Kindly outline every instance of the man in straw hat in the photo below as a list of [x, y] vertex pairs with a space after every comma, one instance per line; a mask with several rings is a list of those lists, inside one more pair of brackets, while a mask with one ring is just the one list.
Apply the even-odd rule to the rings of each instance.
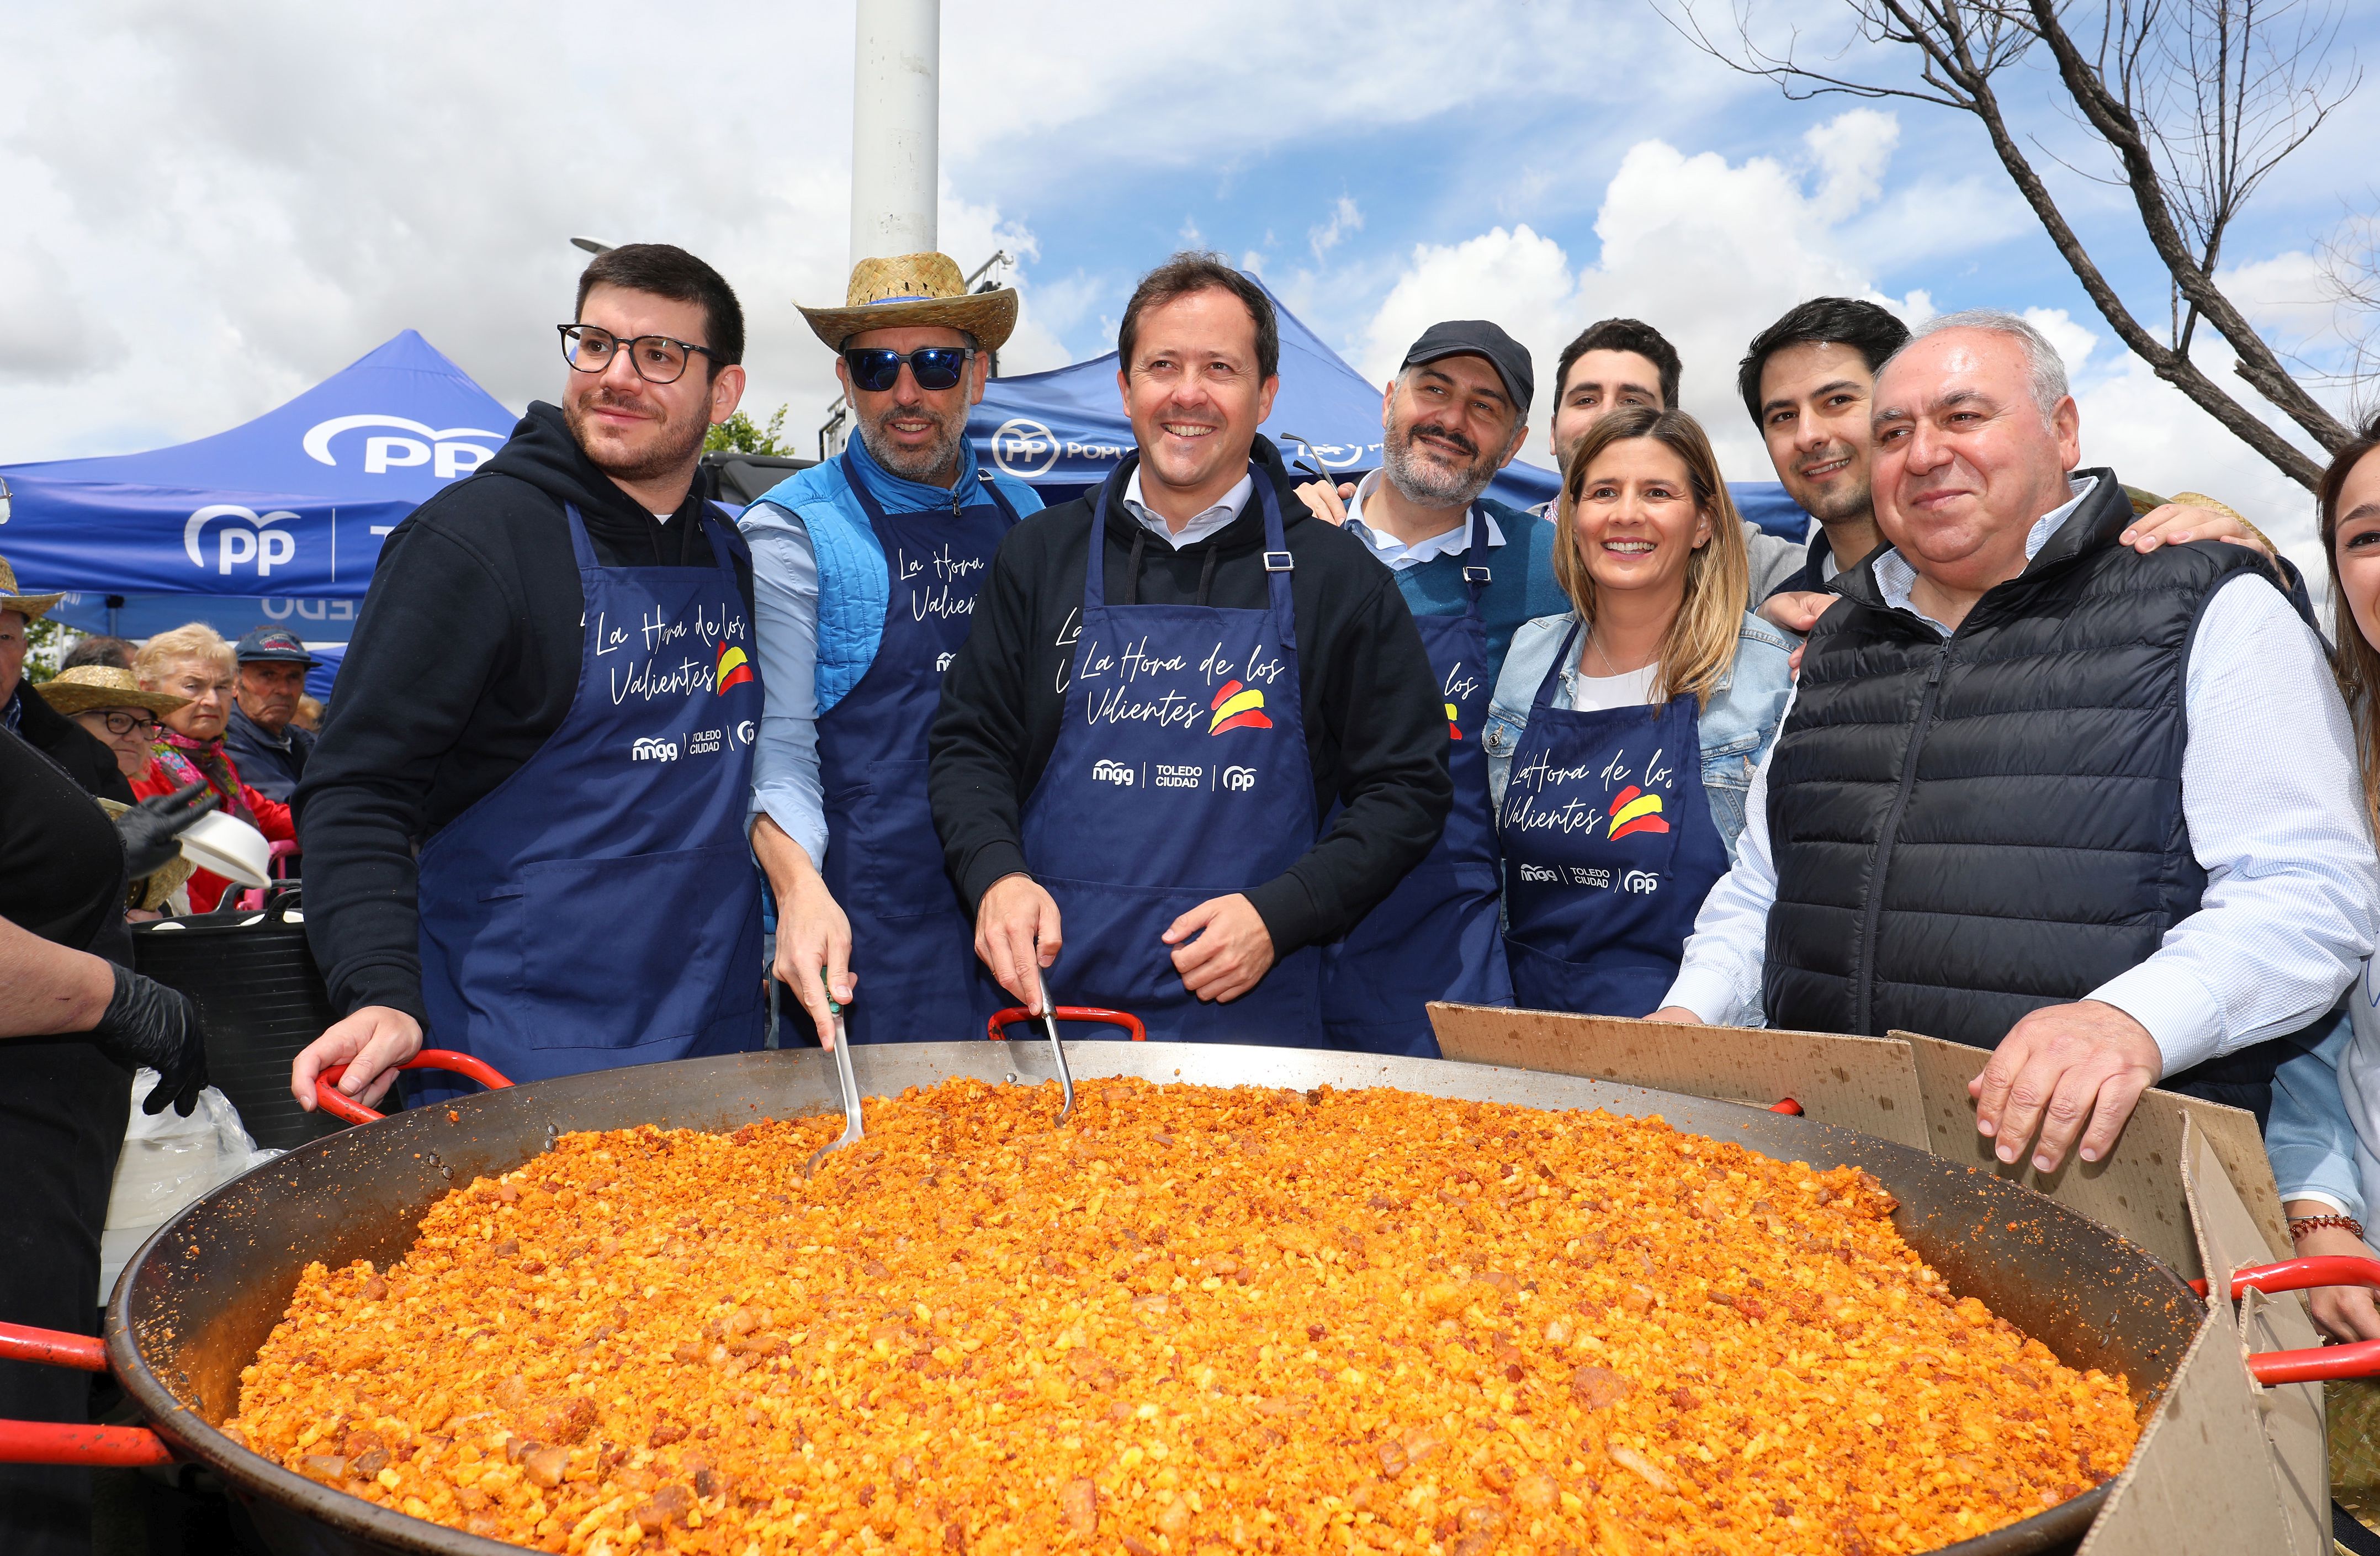
[[30, 695], [22, 672], [29, 643], [29, 627], [65, 598], [62, 593], [30, 594], [21, 593], [11, 565], [0, 557], [0, 726], [13, 731], [60, 765], [89, 794], [129, 804], [134, 796], [110, 749], [37, 696]]
[[802, 309], [818, 337], [832, 350], [857, 431], [841, 456], [796, 474], [747, 511], [740, 522], [754, 552], [759, 653], [767, 691], [757, 763], [753, 840], [780, 905], [776, 967], [831, 1042], [834, 1027], [827, 996], [850, 1003], [845, 1029], [856, 1041], [958, 1039], [980, 1024], [997, 994], [977, 970], [969, 914], [945, 872], [926, 794], [926, 736], [945, 670], [962, 645], [993, 553], [1018, 517], [1042, 506], [1028, 486], [979, 468], [965, 431], [969, 407], [982, 398], [990, 355], [1010, 336], [1018, 308], [1013, 288], [966, 293], [957, 264], [940, 252], [861, 261], [853, 270], [844, 307]]
[[[371, 1101], [424, 1041], [473, 1052], [516, 1081], [759, 1047], [764, 1024], [759, 881], [745, 839], [760, 689], [751, 663], [749, 556], [733, 524], [702, 497], [696, 481], [706, 429], [732, 414], [744, 388], [742, 310], [729, 284], [698, 258], [669, 245], [635, 244], [599, 254], [580, 276], [575, 319], [560, 327], [562, 404], [534, 403], [493, 459], [421, 504], [388, 539], [344, 663], [340, 692], [299, 783], [310, 942], [346, 1016], [298, 1058], [292, 1088], [309, 1108], [321, 1069], [348, 1062], [343, 1089]], [[440, 1097], [458, 1088], [434, 1079], [417, 1094]]]

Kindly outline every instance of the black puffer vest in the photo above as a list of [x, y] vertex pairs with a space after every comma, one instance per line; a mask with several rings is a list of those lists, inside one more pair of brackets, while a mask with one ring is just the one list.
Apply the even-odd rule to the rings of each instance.
[[2133, 514], [2112, 472], [2099, 469], [2095, 487], [2018, 577], [1987, 591], [1950, 638], [1883, 602], [1870, 563], [1836, 581], [1848, 602], [1831, 608], [1808, 640], [1796, 702], [1776, 746], [1767, 796], [1779, 891], [1767, 921], [1764, 1007], [1774, 1027], [1872, 1036], [1899, 1028], [1990, 1048], [2027, 1012], [2076, 999], [2150, 956], [2169, 927], [2196, 910], [2206, 880], [2191, 849], [2181, 800], [2187, 654], [2201, 610], [2228, 577], [2265, 566], [2260, 553], [2225, 544], [2166, 546], [2144, 557], [2115, 542]]

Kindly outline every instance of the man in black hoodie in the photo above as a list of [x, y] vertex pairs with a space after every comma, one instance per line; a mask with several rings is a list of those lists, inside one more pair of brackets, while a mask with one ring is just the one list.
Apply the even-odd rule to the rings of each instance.
[[750, 560], [734, 527], [695, 486], [704, 431], [732, 413], [743, 388], [741, 310], [726, 282], [697, 258], [666, 245], [634, 245], [601, 254], [581, 277], [576, 322], [563, 327], [565, 404], [533, 403], [507, 443], [480, 470], [425, 503], [388, 538], [343, 667], [339, 693], [299, 784], [310, 941], [345, 1018], [298, 1057], [292, 1088], [309, 1108], [320, 1070], [348, 1062], [341, 1090], [374, 1100], [430, 1028], [438, 1047], [469, 1049], [517, 1079], [759, 1043], [758, 891], [743, 839], [759, 688], [749, 665]]
[[[1118, 382], [1139, 448], [1097, 492], [1022, 520], [1001, 545], [930, 734], [930, 797], [948, 867], [976, 917], [978, 954], [1007, 991], [1034, 1011], [1048, 1008], [1040, 974], [1071, 950], [1054, 981], [1069, 1003], [1116, 1007], [1144, 1017], [1152, 1038], [1321, 1045], [1318, 944], [1346, 933], [1436, 842], [1451, 798], [1444, 714], [1417, 630], [1396, 583], [1360, 541], [1308, 515], [1272, 445], [1256, 435], [1278, 388], [1278, 323], [1263, 289], [1214, 256], [1183, 254], [1144, 277], [1123, 313]], [[1345, 807], [1325, 834], [1318, 822], [1335, 800]]]

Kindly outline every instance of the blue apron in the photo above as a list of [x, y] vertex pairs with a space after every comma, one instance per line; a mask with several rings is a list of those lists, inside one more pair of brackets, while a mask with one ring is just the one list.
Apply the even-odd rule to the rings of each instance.
[[1078, 648], [1065, 692], [1061, 735], [1024, 810], [1022, 841], [1029, 870], [1059, 906], [1064, 950], [1044, 978], [1055, 1002], [1122, 1009], [1144, 1019], [1149, 1039], [1322, 1046], [1318, 948], [1308, 946], [1280, 959], [1252, 991], [1229, 1003], [1202, 1003], [1188, 992], [1160, 936], [1178, 916], [1206, 900], [1244, 891], [1279, 876], [1311, 848], [1317, 835], [1315, 799], [1301, 707], [1290, 569], [1277, 496], [1266, 472], [1256, 469], [1255, 499], [1263, 504], [1269, 609], [1134, 604], [1138, 579], [1128, 580], [1125, 605], [1108, 605], [1104, 573], [1109, 482], [1093, 506]]
[[1499, 925], [1500, 875], [1487, 760], [1480, 740], [1493, 689], [1479, 598], [1490, 580], [1485, 515], [1475, 505], [1469, 519], [1469, 553], [1463, 573], [1468, 599], [1464, 615], [1416, 614], [1415, 623], [1441, 688], [1450, 725], [1449, 757], [1455, 795], [1439, 844], [1344, 940], [1323, 949], [1323, 1005], [1330, 1039], [1341, 1050], [1437, 1058], [1440, 1054], [1424, 1006], [1433, 1000], [1511, 1006], [1513, 995]]
[[1514, 755], [1498, 823], [1506, 872], [1507, 946], [1514, 997], [1525, 1008], [1641, 1018], [1658, 1008], [1681, 965], [1683, 946], [1708, 890], [1729, 868], [1724, 845], [1709, 815], [1700, 764], [1697, 699], [1688, 693], [1663, 705], [1575, 712], [1550, 706], [1563, 667], [1572, 663], [1580, 631], [1575, 621], [1540, 686]]
[[977, 597], [998, 546], [1018, 517], [987, 476], [980, 482], [991, 501], [963, 506], [954, 490], [950, 508], [887, 514], [844, 455], [844, 474], [872, 525], [892, 579], [879, 649], [859, 682], [817, 722], [818, 749], [829, 839], [820, 875], [850, 922], [856, 993], [846, 1014], [846, 1033], [855, 1042], [956, 1040], [977, 1036], [1000, 995], [975, 958], [973, 923], [948, 876], [928, 796], [928, 733], [939, 703], [943, 673], [968, 636]]
[[[600, 567], [576, 506], [565, 507], [585, 600], [586, 633], [576, 696], [560, 726], [522, 766], [431, 839], [419, 855], [418, 897], [422, 989], [430, 1045], [472, 1052], [517, 1083], [600, 1069], [759, 1048], [763, 1035], [759, 881], [747, 841], [754, 739], [763, 703], [733, 559], [747, 553], [733, 524], [703, 517], [715, 567]], [[434, 1099], [475, 1089], [468, 1083], [429, 1076], [408, 1094]]]

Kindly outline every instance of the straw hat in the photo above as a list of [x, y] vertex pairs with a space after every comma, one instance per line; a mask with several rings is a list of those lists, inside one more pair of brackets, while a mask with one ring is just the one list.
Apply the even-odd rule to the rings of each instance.
[[42, 616], [65, 597], [63, 593], [30, 595], [19, 593], [17, 578], [11, 566], [5, 558], [0, 558], [0, 612], [15, 611], [22, 614], [29, 623]]
[[95, 709], [139, 708], [164, 715], [183, 707], [189, 699], [164, 693], [140, 689], [133, 672], [113, 665], [88, 664], [70, 668], [35, 687], [58, 713], [69, 715]]
[[853, 335], [869, 330], [909, 327], [943, 327], [965, 332], [985, 350], [997, 350], [1009, 338], [1016, 321], [1019, 295], [1011, 287], [969, 294], [956, 262], [943, 253], [930, 252], [860, 261], [852, 272], [844, 308], [799, 308], [818, 337], [838, 352]]

